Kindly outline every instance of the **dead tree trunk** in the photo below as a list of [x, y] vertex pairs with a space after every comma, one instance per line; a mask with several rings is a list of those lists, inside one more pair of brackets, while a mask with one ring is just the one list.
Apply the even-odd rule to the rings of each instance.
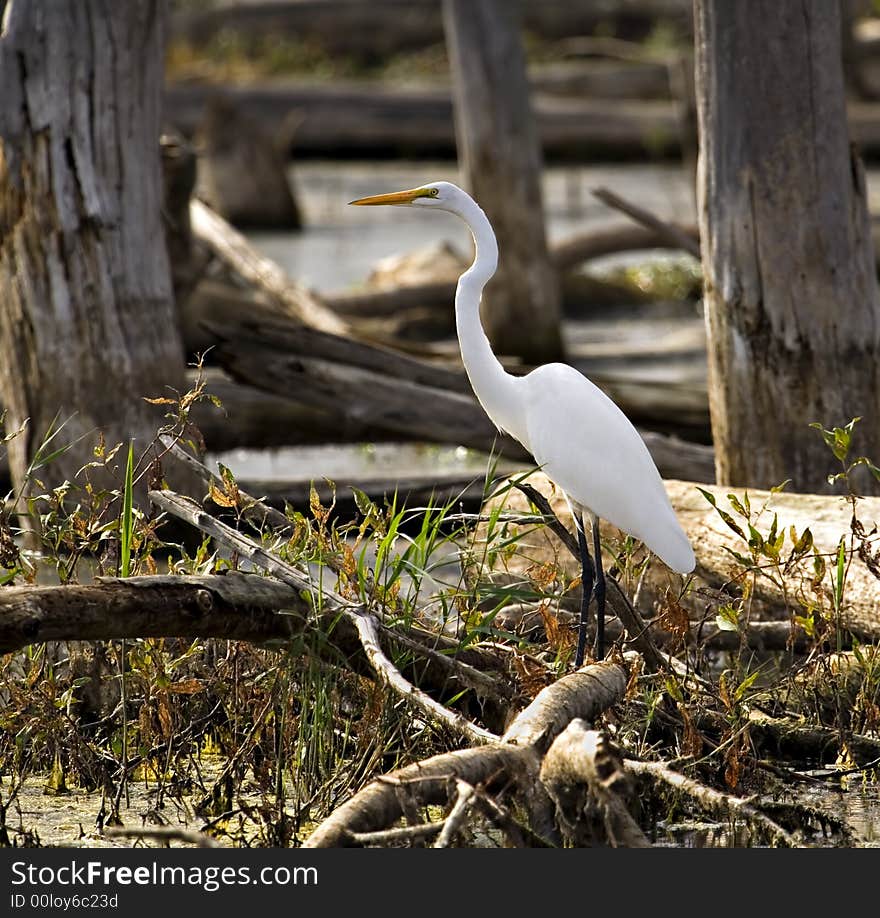
[[[31, 2], [9, 3], [0, 44], [0, 79], [4, 100], [0, 110], [0, 398], [7, 410], [7, 430], [17, 429], [29, 418], [27, 433], [8, 444], [13, 483], [20, 486], [42, 437], [54, 423], [66, 425], [52, 446], [73, 445], [39, 476], [54, 483], [69, 479], [90, 459], [100, 431], [109, 445], [135, 437], [142, 448], [152, 441], [162, 410], [146, 404], [142, 397], [169, 396], [169, 386], [183, 391], [184, 358], [173, 305], [170, 271], [160, 218], [161, 186], [159, 142], [164, 33], [167, 10], [165, 0], [139, 0], [111, 6], [92, 0], [70, 3]], [[97, 488], [111, 484], [99, 468], [89, 474]]]
[[541, 154], [529, 104], [529, 91], [516, 7], [507, 0], [445, 0], [444, 15], [453, 76], [457, 146], [468, 185], [492, 222], [499, 239], [500, 257], [499, 270], [484, 292], [482, 315], [487, 334], [497, 352], [518, 356], [531, 365], [561, 358], [559, 287], [546, 244], [540, 179]]
[[810, 422], [838, 426], [859, 415], [871, 420], [858, 430], [860, 452], [880, 456], [880, 428], [877, 424], [880, 391], [880, 308], [862, 168], [848, 141], [840, 41], [839, 4], [813, 0], [795, 4], [758, 0], [749, 4], [696, 0], [696, 71], [701, 153], [699, 190], [702, 255], [706, 284], [711, 413], [718, 483], [770, 487], [790, 477], [796, 490], [824, 492], [834, 460]]

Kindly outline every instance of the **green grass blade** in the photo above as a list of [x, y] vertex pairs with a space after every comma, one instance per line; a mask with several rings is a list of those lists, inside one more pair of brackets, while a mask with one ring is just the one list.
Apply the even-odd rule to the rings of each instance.
[[130, 577], [131, 552], [133, 529], [133, 442], [130, 440], [125, 473], [121, 527], [120, 552], [120, 559], [121, 577]]

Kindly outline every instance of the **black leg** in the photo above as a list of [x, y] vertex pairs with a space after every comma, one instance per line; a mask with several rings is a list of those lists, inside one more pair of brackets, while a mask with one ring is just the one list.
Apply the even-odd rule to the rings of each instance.
[[605, 605], [606, 587], [602, 561], [599, 524], [598, 519], [594, 517], [592, 521], [593, 552], [595, 559], [595, 580], [593, 591], [596, 599], [597, 609], [596, 660], [603, 660], [605, 652]]
[[575, 520], [582, 567], [582, 599], [581, 604], [577, 646], [575, 658], [575, 667], [578, 668], [582, 665], [585, 654], [589, 604], [593, 593], [595, 580], [595, 572], [593, 562], [590, 556], [584, 531], [584, 523], [582, 515], [576, 514]]

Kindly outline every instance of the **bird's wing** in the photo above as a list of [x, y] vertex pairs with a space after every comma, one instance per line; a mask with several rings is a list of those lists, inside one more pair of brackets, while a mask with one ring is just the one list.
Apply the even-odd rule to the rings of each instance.
[[524, 378], [525, 408], [529, 445], [536, 461], [550, 478], [572, 499], [593, 513], [642, 541], [674, 570], [686, 571], [693, 568], [692, 549], [672, 509], [660, 475], [643, 440], [626, 416], [608, 396], [574, 368], [563, 364], [550, 364], [537, 369]]

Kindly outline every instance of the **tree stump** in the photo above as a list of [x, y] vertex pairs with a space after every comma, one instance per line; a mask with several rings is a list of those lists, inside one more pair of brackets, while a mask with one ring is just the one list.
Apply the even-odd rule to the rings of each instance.
[[265, 122], [253, 118], [229, 97], [219, 93], [211, 99], [197, 134], [197, 145], [200, 150], [198, 169], [199, 196], [230, 223], [238, 227], [286, 230], [302, 228], [301, 216], [287, 177], [287, 163], [275, 137], [271, 136]]
[[[697, 95], [701, 145], [700, 222], [707, 311], [710, 407], [719, 483], [769, 488], [789, 479], [798, 491], [827, 492], [828, 449], [810, 423], [841, 427], [857, 415], [871, 420], [858, 429], [859, 450], [876, 459], [880, 454], [880, 306], [862, 166], [849, 142], [841, 54], [839, 4], [815, 0], [795, 5], [762, 0], [747, 4], [700, 0], [696, 4]], [[865, 489], [878, 486], [866, 475]]]
[[[184, 391], [184, 359], [174, 308], [170, 271], [161, 222], [160, 109], [166, 5], [164, 0], [140, 0], [110, 6], [93, 0], [69, 4], [15, 3], [7, 6], [0, 49], [0, 80], [5, 101], [0, 110], [0, 398], [7, 411], [7, 431], [16, 430], [28, 421], [27, 431], [7, 444], [13, 481], [18, 489], [26, 484], [29, 466], [48, 431], [64, 427], [48, 449], [71, 445], [38, 475], [53, 485], [71, 479], [90, 460], [99, 435], [110, 445], [135, 437], [141, 448], [152, 442], [163, 411], [145, 403], [144, 397], [169, 396], [169, 387]], [[120, 479], [104, 466], [88, 471], [93, 488], [120, 486]]]

